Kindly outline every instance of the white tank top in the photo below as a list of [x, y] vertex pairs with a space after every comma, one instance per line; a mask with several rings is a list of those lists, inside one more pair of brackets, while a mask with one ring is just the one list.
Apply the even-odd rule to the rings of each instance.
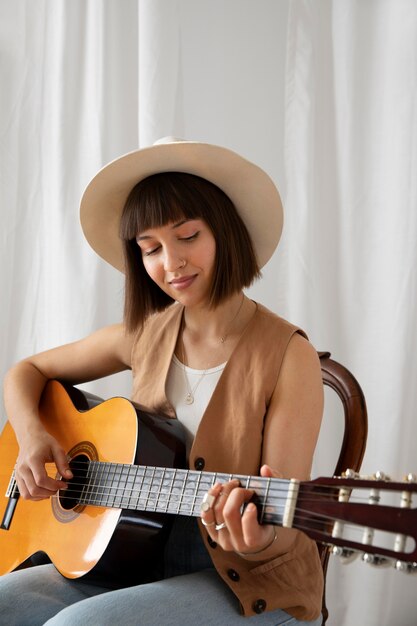
[[[195, 435], [199, 424], [208, 404], [226, 363], [207, 370], [197, 370], [183, 365], [175, 355], [173, 355], [167, 378], [166, 387], [166, 392], [167, 398], [175, 410], [177, 417], [183, 425], [186, 433], [187, 453], [187, 459]], [[191, 390], [194, 401], [191, 403], [187, 403], [186, 398]]]

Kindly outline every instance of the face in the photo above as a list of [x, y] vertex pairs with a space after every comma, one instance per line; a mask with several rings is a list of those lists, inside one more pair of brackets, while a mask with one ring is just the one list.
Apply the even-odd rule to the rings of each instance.
[[200, 219], [191, 219], [169, 224], [138, 233], [136, 240], [140, 248], [145, 269], [155, 283], [172, 298], [189, 307], [203, 305], [207, 303], [212, 282], [216, 253], [216, 245], [212, 232], [204, 221]]

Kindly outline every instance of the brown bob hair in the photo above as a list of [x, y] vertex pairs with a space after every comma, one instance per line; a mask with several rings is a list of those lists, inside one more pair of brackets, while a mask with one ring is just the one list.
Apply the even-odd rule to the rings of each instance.
[[178, 172], [165, 172], [152, 175], [142, 180], [131, 190], [124, 207], [120, 223], [120, 236], [123, 242], [126, 276], [125, 293], [124, 319], [127, 330], [131, 332], [140, 327], [150, 314], [167, 308], [174, 300], [158, 287], [146, 272], [143, 264], [141, 251], [136, 241], [138, 233], [184, 219], [203, 219], [213, 234], [216, 244], [216, 259], [209, 299], [209, 306], [214, 307], [233, 294], [250, 285], [254, 279], [260, 277], [260, 270], [249, 233], [232, 202], [222, 190], [212, 183], [196, 175]]

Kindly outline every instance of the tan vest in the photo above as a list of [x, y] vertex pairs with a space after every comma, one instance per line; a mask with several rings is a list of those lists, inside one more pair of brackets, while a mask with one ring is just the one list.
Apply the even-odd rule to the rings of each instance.
[[[285, 351], [292, 336], [298, 329], [258, 304], [256, 312], [227, 363], [200, 423], [190, 454], [189, 465], [191, 469], [253, 475], [258, 475], [262, 460], [262, 440], [264, 421], [272, 394], [276, 386]], [[269, 561], [248, 561], [233, 552], [226, 552], [208, 538], [207, 533], [199, 521], [202, 535], [215, 567], [222, 578], [239, 599], [243, 613], [247, 616], [279, 608], [285, 610], [298, 619], [313, 620], [320, 615], [323, 587], [322, 571], [315, 543], [300, 531], [291, 550]], [[136, 338], [132, 354], [133, 386], [133, 400], [153, 410], [175, 417], [174, 410], [166, 398], [165, 385], [182, 318], [183, 307], [175, 303], [164, 312], [151, 317]]]

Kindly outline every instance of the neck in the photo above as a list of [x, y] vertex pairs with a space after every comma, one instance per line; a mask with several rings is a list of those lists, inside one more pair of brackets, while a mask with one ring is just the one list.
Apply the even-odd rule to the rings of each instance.
[[239, 292], [212, 310], [207, 307], [201, 308], [185, 308], [182, 328], [179, 334], [176, 350], [177, 357], [183, 362], [193, 368], [204, 370], [222, 364], [229, 359], [241, 336], [256, 310], [256, 304]]
[[227, 341], [228, 337], [236, 333], [241, 325], [241, 321], [247, 305], [251, 303], [242, 292], [238, 292], [211, 310], [206, 306], [190, 308], [186, 307], [184, 311], [183, 324], [183, 333], [194, 341], [198, 340], [203, 337], [215, 343], [219, 343], [223, 341]]

